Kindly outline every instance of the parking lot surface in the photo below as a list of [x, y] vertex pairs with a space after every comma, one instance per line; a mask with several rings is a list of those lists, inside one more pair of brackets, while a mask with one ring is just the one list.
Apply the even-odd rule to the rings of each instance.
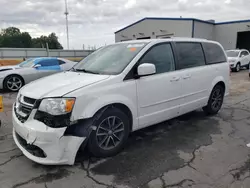
[[5, 112], [0, 114], [2, 125], [0, 129], [0, 188], [108, 188], [114, 187], [121, 188], [129, 187], [134, 188], [138, 187], [147, 188], [165, 188], [169, 187], [176, 188], [182, 187], [203, 188], [225, 187], [234, 188], [250, 188], [250, 148], [245, 147], [250, 140], [250, 81], [247, 70], [237, 73], [233, 73], [231, 77], [231, 93], [226, 99], [223, 108], [218, 115], [210, 117], [204, 115], [202, 111], [196, 111], [183, 116], [136, 132], [131, 135], [128, 143], [124, 151], [114, 157], [106, 159], [98, 159], [89, 156], [87, 151], [79, 156], [74, 166], [45, 166], [34, 163], [25, 157], [15, 145], [12, 136], [11, 111], [11, 107], [16, 97], [16, 93], [3, 93]]

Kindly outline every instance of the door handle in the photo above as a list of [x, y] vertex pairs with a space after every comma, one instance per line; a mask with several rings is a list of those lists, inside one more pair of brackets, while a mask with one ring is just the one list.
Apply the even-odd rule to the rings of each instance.
[[178, 81], [180, 80], [180, 77], [174, 77], [170, 80], [171, 82]]
[[182, 77], [184, 78], [182, 79], [187, 79], [191, 78], [191, 75], [187, 75]]

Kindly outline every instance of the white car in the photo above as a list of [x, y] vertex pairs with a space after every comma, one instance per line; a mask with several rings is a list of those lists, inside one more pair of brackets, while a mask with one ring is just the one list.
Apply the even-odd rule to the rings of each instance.
[[48, 57], [44, 57], [42, 58], [31, 58], [17, 65], [13, 66], [0, 66], [0, 89], [5, 89], [11, 91], [17, 91], [24, 85], [30, 82], [43, 77], [60, 72], [69, 70], [70, 69], [77, 63], [63, 58]]
[[230, 50], [226, 51], [228, 58], [228, 60], [230, 64], [231, 69], [236, 72], [239, 72], [242, 66], [243, 67], [247, 67], [245, 68], [249, 69], [250, 57], [249, 51], [247, 50]]
[[19, 91], [16, 102], [13, 107], [13, 136], [16, 144], [28, 158], [38, 163], [50, 165], [59, 164], [74, 164], [75, 158], [78, 151], [86, 146], [93, 156], [108, 157], [116, 154], [124, 147], [130, 133], [132, 132], [201, 108], [208, 114], [217, 114], [221, 107], [224, 97], [229, 92], [229, 76], [230, 72], [225, 52], [219, 43], [207, 40], [184, 38], [172, 38], [168, 39], [129, 41], [106, 46], [94, 52], [75, 66], [72, 71], [56, 74], [33, 82], [25, 86]]

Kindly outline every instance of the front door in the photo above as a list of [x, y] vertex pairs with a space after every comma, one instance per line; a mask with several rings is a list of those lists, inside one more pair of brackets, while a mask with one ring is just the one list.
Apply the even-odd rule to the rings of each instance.
[[37, 63], [38, 64], [42, 65], [41, 66], [36, 68], [38, 73], [38, 77], [40, 78], [43, 77], [48, 76], [50, 75], [61, 71], [61, 69], [59, 65], [59, 63], [57, 59], [44, 59]]
[[136, 80], [137, 89], [138, 105], [139, 124], [140, 128], [142, 128], [174, 117], [178, 115], [179, 111], [181, 91], [181, 83], [180, 74], [177, 72], [175, 72], [175, 63], [171, 43], [162, 43], [154, 46], [141, 58], [139, 64], [146, 63], [151, 63], [155, 65], [156, 69], [156, 74], [143, 77]]

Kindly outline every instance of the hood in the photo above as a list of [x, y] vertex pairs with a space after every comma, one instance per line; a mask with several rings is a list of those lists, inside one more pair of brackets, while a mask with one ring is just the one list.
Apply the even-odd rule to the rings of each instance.
[[231, 61], [235, 61], [239, 58], [235, 57], [228, 57], [228, 60]]
[[63, 72], [61, 73], [55, 74], [51, 76], [45, 77], [41, 79], [32, 82], [24, 86], [20, 91], [21, 94], [28, 97], [38, 99], [48, 97], [59, 97], [64, 95], [77, 89], [99, 82], [108, 78], [110, 77], [107, 75], [99, 75], [83, 73], [75, 72]]
[[20, 67], [18, 65], [14, 65], [12, 66], [0, 66], [0, 72], [11, 70], [19, 69]]

